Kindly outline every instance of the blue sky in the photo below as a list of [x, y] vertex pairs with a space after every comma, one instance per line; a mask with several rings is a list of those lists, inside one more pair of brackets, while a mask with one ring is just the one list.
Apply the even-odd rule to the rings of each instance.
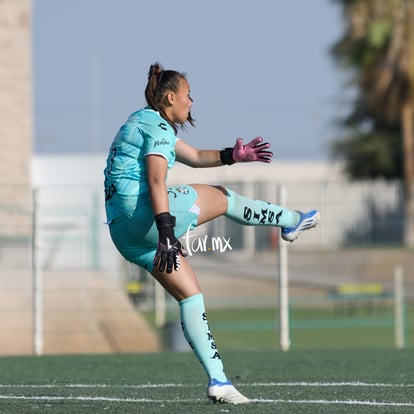
[[181, 138], [198, 148], [220, 148], [232, 145], [237, 137], [248, 139], [261, 135], [273, 145], [274, 160], [298, 159], [315, 160], [328, 159], [327, 145], [336, 137], [332, 123], [339, 110], [338, 104], [343, 85], [343, 74], [336, 68], [328, 51], [343, 29], [338, 6], [330, 0], [257, 0], [250, 2], [218, 0], [199, 2], [193, 0], [155, 1], [121, 0], [33, 0], [33, 38], [35, 125], [35, 152], [40, 153], [99, 153], [106, 152], [118, 128], [131, 112], [145, 105], [144, 92], [149, 65], [158, 60], [167, 68], [186, 72], [194, 101], [192, 113], [197, 122], [196, 127], [180, 134]]

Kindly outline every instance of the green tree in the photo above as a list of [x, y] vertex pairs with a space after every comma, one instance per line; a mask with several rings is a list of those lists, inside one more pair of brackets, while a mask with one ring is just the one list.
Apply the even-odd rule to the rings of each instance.
[[357, 92], [351, 111], [341, 122], [346, 134], [333, 145], [333, 154], [345, 159], [346, 169], [352, 178], [402, 178], [404, 182], [406, 221], [406, 243], [414, 247], [414, 132], [413, 128], [414, 104], [414, 0], [332, 0], [341, 4], [346, 27], [343, 35], [332, 49], [333, 56], [352, 73], [351, 83]]

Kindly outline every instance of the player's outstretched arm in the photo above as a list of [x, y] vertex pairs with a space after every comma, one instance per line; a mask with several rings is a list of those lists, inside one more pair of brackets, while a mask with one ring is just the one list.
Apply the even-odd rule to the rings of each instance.
[[238, 138], [234, 147], [228, 147], [222, 150], [200, 150], [193, 147], [181, 140], [177, 141], [175, 148], [177, 161], [192, 167], [197, 168], [215, 167], [225, 165], [230, 165], [241, 162], [261, 162], [270, 163], [273, 153], [269, 150], [270, 144], [266, 142], [261, 137], [256, 137], [245, 145], [242, 138]]

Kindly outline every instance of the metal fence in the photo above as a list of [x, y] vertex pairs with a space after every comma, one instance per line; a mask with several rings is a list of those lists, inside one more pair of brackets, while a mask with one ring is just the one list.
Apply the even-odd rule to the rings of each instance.
[[[342, 183], [331, 182], [306, 184], [292, 183], [284, 186], [285, 202], [289, 208], [307, 210], [314, 208], [320, 209], [322, 216], [321, 225], [314, 231], [308, 233], [300, 241], [298, 249], [327, 250], [337, 249], [352, 246], [401, 246], [403, 241], [404, 209], [402, 188], [399, 182], [374, 181], [374, 182]], [[110, 269], [113, 265], [113, 249], [105, 223], [102, 189], [98, 187], [67, 187], [51, 187], [36, 189], [34, 193], [34, 203], [37, 220], [35, 227], [41, 244], [40, 259], [44, 268], [61, 268], [74, 266]], [[274, 228], [240, 226], [223, 217], [203, 227], [199, 232], [211, 238], [215, 235], [230, 238], [233, 250], [255, 253], [274, 248], [276, 241]], [[280, 185], [270, 180], [266, 182], [250, 183], [228, 183], [227, 186], [249, 197], [278, 203]]]
[[[153, 323], [160, 329], [178, 316], [176, 304], [160, 290], [149, 275], [123, 260], [112, 245], [105, 221], [102, 188], [93, 186], [74, 186], [37, 188], [33, 193], [33, 230], [29, 243], [3, 240], [1, 245], [0, 308], [0, 354], [83, 352], [130, 352], [157, 351], [164, 346], [162, 338], [152, 328]], [[346, 332], [346, 324], [366, 330], [383, 328], [391, 332], [390, 343], [394, 344], [395, 319], [394, 318], [394, 269], [400, 265], [404, 272], [404, 302], [410, 309], [414, 296], [413, 253], [402, 247], [404, 219], [401, 183], [377, 182], [342, 183], [328, 182], [313, 184], [291, 183], [283, 187], [287, 206], [294, 209], [320, 209], [322, 218], [320, 226], [287, 247], [292, 346], [315, 346], [311, 339], [322, 335], [314, 332]], [[197, 229], [191, 236], [182, 238], [190, 253], [188, 258], [195, 268], [205, 295], [207, 308], [218, 318], [216, 323], [219, 334], [238, 328], [241, 336], [253, 329], [255, 337], [272, 337], [272, 345], [277, 347], [279, 294], [278, 269], [281, 247], [277, 229], [267, 227], [242, 227], [223, 217]], [[280, 187], [276, 181], [253, 183], [227, 183], [229, 187], [247, 196], [276, 203], [280, 202]], [[405, 318], [405, 344], [413, 344], [409, 334], [410, 321]], [[242, 320], [225, 319], [238, 310]], [[354, 295], [340, 294], [347, 287], [354, 287]], [[257, 346], [265, 346], [266, 341], [260, 339]], [[331, 346], [321, 338], [321, 346]], [[256, 311], [260, 316], [251, 320]]]

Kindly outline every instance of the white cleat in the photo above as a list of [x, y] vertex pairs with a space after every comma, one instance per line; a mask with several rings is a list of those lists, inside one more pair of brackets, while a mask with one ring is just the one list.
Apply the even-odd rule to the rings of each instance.
[[220, 382], [215, 379], [211, 379], [208, 385], [208, 389], [207, 394], [209, 399], [215, 403], [228, 403], [237, 405], [238, 404], [245, 404], [251, 402], [248, 398], [244, 396], [234, 387], [230, 381], [224, 382]]

